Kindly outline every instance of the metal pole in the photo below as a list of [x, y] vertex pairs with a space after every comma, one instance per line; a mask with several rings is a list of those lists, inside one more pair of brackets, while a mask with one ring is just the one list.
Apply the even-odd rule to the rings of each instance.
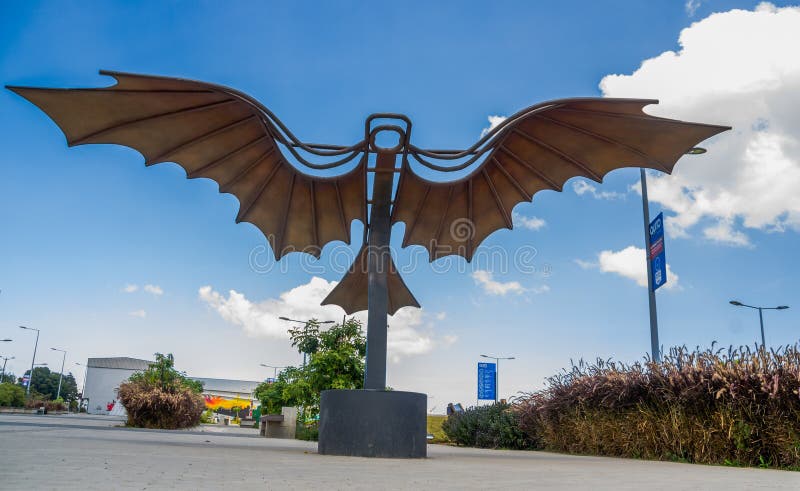
[[[37, 334], [35, 344], [32, 361], [31, 366], [30, 374], [27, 388], [26, 392], [26, 396], [29, 396], [32, 384], [33, 376], [33, 372], [35, 360], [36, 353], [38, 346], [39, 331], [40, 330], [36, 329]], [[28, 329], [30, 328], [25, 328]]]
[[496, 362], [495, 377], [495, 403], [496, 405], [498, 401], [499, 387], [499, 358], [495, 358]]
[[62, 362], [61, 370], [59, 379], [59, 383], [57, 393], [57, 400], [60, 396], [60, 392], [62, 384], [63, 374], [64, 365], [65, 361], [66, 351], [63, 351]]
[[647, 269], [649, 307], [650, 322], [651, 352], [653, 361], [659, 362], [661, 358], [658, 331], [657, 310], [655, 293], [652, 282], [652, 268], [649, 255], [651, 246], [649, 228], [650, 223], [649, 204], [647, 191], [646, 176], [645, 169], [641, 167], [640, 171], [641, 179], [642, 201], [644, 224], [646, 269]]
[[0, 376], [0, 383], [2, 383], [4, 381], [6, 365], [9, 358], [4, 357], [3, 359], [4, 361], [2, 371], [2, 376]]
[[762, 343], [762, 348], [766, 349], [765, 342], [764, 326], [763, 319], [763, 314], [762, 307], [758, 307], [759, 314], [760, 324]]
[[378, 152], [376, 160], [376, 169], [373, 186], [371, 210], [369, 224], [368, 249], [368, 318], [366, 363], [364, 389], [386, 390], [386, 366], [388, 299], [388, 270], [390, 263], [390, 254], [389, 249], [391, 228], [390, 211], [394, 174], [385, 170], [395, 168], [396, 153]]

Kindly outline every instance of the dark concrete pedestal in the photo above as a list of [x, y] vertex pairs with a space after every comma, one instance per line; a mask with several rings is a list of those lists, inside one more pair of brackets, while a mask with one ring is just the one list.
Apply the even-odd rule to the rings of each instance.
[[427, 396], [421, 393], [390, 391], [364, 390], [326, 390], [321, 395], [318, 450], [320, 454], [371, 457], [398, 458], [425, 458], [427, 450], [426, 416]]

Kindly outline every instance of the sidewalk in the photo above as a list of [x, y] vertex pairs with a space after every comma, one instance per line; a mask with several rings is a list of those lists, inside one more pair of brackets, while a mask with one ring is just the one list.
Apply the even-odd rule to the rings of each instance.
[[256, 430], [237, 428], [229, 432], [220, 427], [203, 426], [187, 431], [141, 430], [119, 427], [122, 421], [81, 415], [43, 416], [0, 414], [0, 459], [3, 463], [0, 489], [326, 489], [560, 489], [670, 489], [718, 489], [728, 491], [738, 489], [800, 489], [800, 473], [593, 457], [570, 456], [543, 452], [501, 451], [429, 445], [429, 458], [422, 460], [368, 459], [317, 455], [314, 442], [260, 438]]

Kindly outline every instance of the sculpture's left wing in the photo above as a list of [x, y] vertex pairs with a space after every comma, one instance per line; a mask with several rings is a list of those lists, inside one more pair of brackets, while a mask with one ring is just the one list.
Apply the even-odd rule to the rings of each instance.
[[[344, 149], [320, 151], [319, 155], [341, 155], [340, 163], [361, 157], [359, 164], [349, 172], [337, 176], [321, 177], [302, 172], [286, 159], [278, 145], [281, 140], [289, 151], [296, 152], [287, 136], [295, 138], [266, 108], [250, 97], [231, 88], [190, 80], [113, 72], [100, 72], [114, 77], [119, 82], [112, 87], [92, 89], [63, 89], [8, 87], [40, 108], [54, 120], [64, 133], [70, 146], [93, 143], [121, 144], [136, 149], [144, 156], [146, 165], [170, 161], [182, 165], [189, 178], [205, 177], [218, 182], [220, 191], [233, 194], [241, 204], [236, 220], [250, 222], [262, 231], [269, 241], [276, 259], [292, 251], [308, 252], [318, 258], [323, 245], [334, 240], [350, 241], [351, 220], [358, 219], [366, 223], [366, 186], [362, 143]], [[317, 168], [331, 168], [332, 163]]]
[[[703, 140], [731, 128], [720, 126], [685, 122], [650, 116], [642, 111], [642, 107], [658, 102], [653, 100], [583, 98], [552, 101], [528, 108], [511, 117], [468, 150], [461, 152], [423, 150], [412, 145], [404, 162], [393, 210], [392, 222], [404, 222], [406, 227], [403, 245], [417, 244], [427, 248], [431, 261], [454, 253], [470, 261], [478, 245], [491, 233], [502, 228], [513, 228], [512, 210], [517, 203], [532, 200], [535, 193], [543, 189], [560, 190], [567, 179], [581, 176], [600, 182], [609, 171], [625, 167], [646, 167], [670, 173], [680, 157]], [[475, 167], [468, 175], [455, 181], [441, 182], [426, 179], [415, 173], [409, 163], [409, 157], [436, 171], [450, 171]], [[467, 159], [463, 164], [449, 167], [431, 163], [428, 159], [446, 160], [463, 157]]]

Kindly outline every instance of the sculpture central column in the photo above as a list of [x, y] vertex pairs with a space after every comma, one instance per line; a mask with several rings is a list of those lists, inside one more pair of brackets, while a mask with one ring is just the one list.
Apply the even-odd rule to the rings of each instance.
[[391, 204], [396, 153], [392, 152], [379, 152], [377, 156], [371, 203], [369, 225], [367, 265], [368, 271], [368, 313], [366, 367], [364, 389], [385, 390], [386, 384], [388, 295], [387, 278], [391, 262], [390, 249], [391, 221]]

